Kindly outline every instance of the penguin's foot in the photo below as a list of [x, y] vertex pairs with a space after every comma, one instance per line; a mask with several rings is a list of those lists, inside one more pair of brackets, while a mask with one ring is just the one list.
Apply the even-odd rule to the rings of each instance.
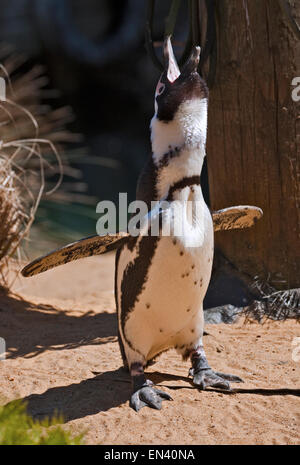
[[241, 378], [235, 375], [218, 372], [213, 371], [211, 368], [205, 368], [194, 372], [194, 369], [190, 369], [189, 373], [193, 378], [193, 382], [198, 389], [204, 390], [208, 387], [212, 387], [219, 388], [226, 390], [231, 390], [229, 381], [239, 383], [244, 382]]
[[153, 387], [153, 383], [145, 378], [144, 370], [142, 363], [136, 362], [131, 364], [130, 371], [132, 379], [133, 385], [133, 393], [130, 400], [130, 405], [134, 410], [138, 412], [142, 408], [146, 406], [156, 409], [160, 410], [162, 405], [162, 400], [173, 400], [170, 395], [158, 389]]
[[189, 372], [189, 375], [193, 377], [193, 383], [200, 389], [204, 390], [208, 387], [220, 388], [226, 390], [232, 390], [228, 381], [241, 383], [243, 380], [237, 376], [229, 374], [225, 374], [220, 372], [216, 372], [211, 369], [207, 361], [203, 345], [199, 345], [196, 349], [191, 351], [190, 355], [192, 363], [192, 367]]
[[156, 388], [154, 388], [152, 382], [146, 379], [146, 382], [136, 391], [131, 395], [130, 405], [134, 410], [138, 412], [142, 408], [146, 406], [159, 410], [161, 409], [163, 400], [172, 400], [171, 396], [165, 392]]

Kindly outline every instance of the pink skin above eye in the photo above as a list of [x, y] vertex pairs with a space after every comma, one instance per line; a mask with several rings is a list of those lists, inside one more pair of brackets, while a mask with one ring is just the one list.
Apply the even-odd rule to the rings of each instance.
[[159, 81], [156, 87], [155, 96], [155, 97], [159, 95], [163, 92], [165, 88], [165, 84], [164, 84], [160, 81]]

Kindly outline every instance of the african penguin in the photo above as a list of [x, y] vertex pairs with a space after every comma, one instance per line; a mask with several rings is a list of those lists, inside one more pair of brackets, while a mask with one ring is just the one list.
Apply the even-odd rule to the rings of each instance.
[[[172, 399], [167, 393], [157, 389], [145, 378], [144, 369], [151, 360], [163, 351], [173, 348], [185, 359], [190, 358], [192, 366], [190, 373], [197, 388], [204, 389], [209, 386], [230, 389], [229, 381], [241, 382], [240, 377], [214, 372], [208, 365], [203, 346], [203, 301], [211, 276], [214, 247], [213, 223], [210, 212], [203, 198], [200, 182], [200, 176], [205, 154], [207, 123], [208, 91], [206, 84], [197, 71], [199, 60], [200, 48], [195, 46], [181, 73], [176, 62], [170, 39], [166, 39], [164, 47], [166, 65], [157, 85], [155, 95], [155, 113], [151, 121], [151, 132], [152, 154], [139, 178], [136, 198], [145, 202], [151, 208], [151, 201], [168, 201], [169, 206], [163, 213], [164, 220], [170, 223], [170, 235], [143, 235], [132, 237], [119, 248], [116, 255], [115, 294], [118, 317], [119, 343], [124, 363], [128, 368], [132, 377], [133, 389], [130, 404], [136, 411], [145, 406], [160, 409], [163, 399]], [[197, 219], [191, 223], [187, 210], [187, 200], [198, 203]], [[184, 222], [183, 234], [176, 234], [176, 222]]]
[[[215, 372], [210, 368], [205, 355], [202, 339], [203, 331], [203, 301], [210, 279], [213, 256], [213, 231], [250, 228], [264, 214], [260, 208], [247, 205], [230, 207], [210, 213], [203, 199], [200, 183], [200, 175], [205, 154], [207, 119], [208, 91], [206, 85], [197, 72], [200, 52], [199, 46], [194, 48], [190, 57], [180, 73], [172, 48], [171, 41], [168, 37], [164, 44], [165, 68], [157, 85], [155, 95], [155, 113], [151, 123], [152, 153], [138, 181], [136, 198], [147, 204], [150, 215], [159, 220], [157, 234], [149, 234], [147, 228], [137, 236], [125, 231], [88, 237], [67, 245], [34, 260], [22, 269], [22, 275], [26, 277], [32, 276], [71, 261], [116, 250], [115, 295], [118, 318], [118, 337], [124, 365], [129, 369], [132, 378], [133, 388], [130, 404], [136, 411], [145, 406], [160, 409], [163, 399], [172, 399], [167, 393], [157, 389], [145, 378], [144, 369], [157, 355], [170, 348], [175, 348], [184, 359], [190, 358], [192, 366], [190, 373], [197, 388], [204, 389], [209, 386], [230, 389], [229, 381], [242, 382], [239, 377]], [[153, 208], [152, 201], [159, 202], [159, 208]], [[196, 215], [192, 206], [197, 204]], [[169, 234], [164, 234], [165, 225]]]

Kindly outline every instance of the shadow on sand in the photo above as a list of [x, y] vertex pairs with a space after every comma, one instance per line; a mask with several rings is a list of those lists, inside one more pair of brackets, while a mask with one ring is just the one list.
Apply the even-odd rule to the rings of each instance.
[[[37, 305], [13, 296], [2, 296], [0, 302], [1, 336], [5, 338], [7, 345], [8, 358], [25, 357], [33, 357], [47, 350], [59, 350], [79, 347], [88, 344], [100, 345], [117, 340], [117, 318], [115, 313], [100, 313], [96, 314], [91, 311], [78, 316], [52, 306], [41, 304]], [[24, 398], [29, 413], [36, 418], [52, 417], [61, 414], [65, 421], [81, 418], [117, 407], [128, 401], [131, 391], [131, 384], [129, 376], [124, 367], [119, 369], [100, 373], [94, 373], [93, 377], [70, 385], [51, 388], [41, 394], [33, 394]], [[158, 372], [153, 372], [146, 375], [155, 383], [172, 390], [183, 389], [195, 389], [191, 378]], [[232, 391], [209, 389], [226, 395], [245, 394], [251, 394], [267, 396], [277, 395], [287, 395], [300, 396], [300, 390], [287, 388], [253, 388], [233, 387]], [[172, 383], [180, 380], [187, 383], [180, 386]]]
[[116, 313], [110, 313], [104, 312], [96, 314], [91, 311], [87, 311], [77, 316], [66, 310], [56, 308], [50, 305], [39, 304], [37, 305], [16, 296], [9, 296], [5, 295], [1, 296], [0, 305], [1, 332], [0, 336], [6, 340], [7, 358], [23, 357], [28, 358], [33, 357], [47, 350], [59, 350], [75, 348], [83, 345], [90, 344], [100, 345], [109, 342], [113, 342], [117, 340], [117, 318]]
[[[267, 396], [278, 395], [289, 395], [300, 396], [300, 389], [284, 388], [236, 388], [234, 383], [232, 383], [232, 389], [229, 391], [221, 389], [208, 388], [208, 390], [216, 392], [221, 392], [228, 395], [241, 394], [254, 394]], [[152, 381], [156, 384], [160, 384], [160, 386], [175, 390], [184, 388], [191, 389], [195, 389], [191, 378], [175, 375], [168, 374], [157, 372], [153, 372], [150, 377]], [[189, 382], [190, 386], [174, 386], [166, 384], [161, 384], [167, 381], [177, 381], [182, 380]]]
[[[59, 414], [63, 415], [64, 421], [68, 421], [96, 414], [124, 404], [129, 400], [131, 392], [131, 384], [128, 372], [123, 367], [119, 369], [96, 374], [94, 377], [68, 386], [51, 388], [42, 394], [33, 394], [23, 399], [27, 404], [27, 411], [36, 419], [50, 418]], [[184, 389], [195, 389], [190, 378], [158, 372], [147, 373], [147, 377], [160, 386], [173, 390]], [[253, 389], [235, 388], [230, 391], [209, 388], [210, 390], [228, 395], [243, 394], [250, 394], [268, 396], [277, 395], [289, 395], [300, 396], [300, 389], [294, 389], [284, 388], [276, 389], [254, 388]], [[172, 385], [167, 382], [177, 381], [187, 381], [187, 385]]]

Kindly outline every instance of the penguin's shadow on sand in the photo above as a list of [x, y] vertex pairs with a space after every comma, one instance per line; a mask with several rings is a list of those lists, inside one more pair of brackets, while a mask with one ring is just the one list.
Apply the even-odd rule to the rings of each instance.
[[[123, 368], [96, 374], [94, 377], [67, 386], [51, 388], [42, 394], [34, 394], [29, 396], [24, 399], [27, 404], [27, 410], [34, 418], [42, 420], [46, 417], [50, 418], [59, 414], [63, 415], [64, 421], [69, 421], [99, 413], [121, 405], [129, 401], [131, 390], [131, 384], [128, 372]], [[158, 372], [147, 373], [148, 378], [161, 387], [170, 389], [171, 391], [181, 389], [195, 389], [190, 378]], [[289, 395], [300, 396], [300, 390], [284, 388], [280, 389], [249, 388], [235, 387], [231, 392], [218, 389], [210, 389], [210, 390], [228, 395], [243, 394], [250, 394], [267, 396], [278, 395]], [[184, 380], [187, 384], [179, 386], [171, 383]], [[176, 395], [172, 397], [176, 403]]]
[[64, 421], [68, 421], [96, 414], [124, 404], [129, 399], [131, 390], [131, 384], [129, 376], [123, 367], [119, 369], [100, 373], [95, 376], [77, 383], [73, 383], [67, 386], [63, 386], [51, 388], [41, 394], [33, 394], [23, 399], [27, 405], [27, 412], [35, 418], [41, 420], [45, 418], [51, 418], [59, 415], [63, 416]]
[[[100, 313], [86, 312], [82, 315], [78, 316], [71, 315], [67, 312], [44, 304], [35, 305], [30, 302], [9, 296], [2, 296], [0, 304], [1, 330], [1, 336], [6, 340], [9, 358], [22, 357], [33, 357], [47, 350], [58, 350], [75, 348], [87, 344], [100, 345], [117, 340], [117, 318], [115, 313]], [[131, 384], [129, 374], [122, 368], [101, 373], [94, 373], [93, 377], [65, 386], [51, 388], [41, 394], [32, 394], [24, 399], [27, 404], [28, 412], [36, 418], [54, 417], [61, 413], [65, 421], [81, 418], [117, 407], [127, 402], [131, 393]], [[190, 378], [159, 372], [153, 372], [146, 375], [155, 383], [174, 391], [180, 389], [195, 389]], [[239, 385], [230, 392], [222, 390], [223, 394], [231, 395], [244, 393], [262, 395], [291, 395], [300, 396], [300, 389], [246, 389]], [[178, 380], [185, 381], [184, 385], [174, 385]]]
[[19, 357], [32, 358], [46, 351], [57, 351], [76, 348], [85, 345], [100, 345], [117, 341], [117, 318], [116, 313], [105, 312], [97, 313], [90, 311], [82, 312], [77, 315], [72, 314], [68, 311], [45, 304], [35, 304], [31, 302], [12, 295], [1, 296], [0, 305], [1, 332], [0, 336], [6, 340], [7, 359]]

